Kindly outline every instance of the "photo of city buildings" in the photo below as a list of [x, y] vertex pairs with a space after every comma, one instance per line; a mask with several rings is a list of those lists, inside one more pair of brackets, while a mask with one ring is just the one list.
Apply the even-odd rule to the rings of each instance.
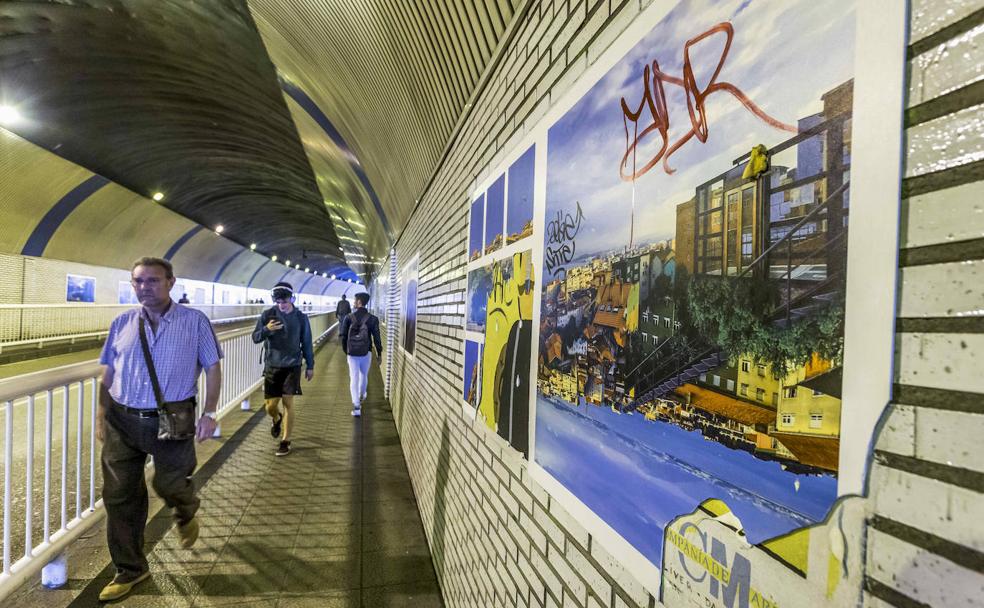
[[[654, 563], [659, 564], [664, 525], [710, 498], [722, 499], [740, 521], [750, 542], [757, 543], [823, 519], [836, 498], [841, 418], [841, 379], [853, 102], [853, 12], [848, 4], [835, 15], [810, 2], [734, 2], [681, 3], [615, 66], [551, 128], [548, 135], [546, 229], [537, 370], [536, 461]], [[829, 56], [821, 70], [799, 70], [819, 47]]]

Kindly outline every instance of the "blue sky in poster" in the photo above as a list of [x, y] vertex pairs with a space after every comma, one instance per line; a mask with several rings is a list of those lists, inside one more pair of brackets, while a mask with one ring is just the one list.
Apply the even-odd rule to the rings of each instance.
[[689, 431], [668, 423], [645, 421], [640, 414], [616, 414], [609, 408], [582, 405], [578, 407], [537, 395], [536, 461], [657, 566], [661, 559], [663, 528], [677, 516], [692, 512], [704, 499], [715, 498], [723, 500], [741, 521], [750, 543], [756, 543], [822, 520], [837, 494], [836, 478], [795, 474], [780, 470], [780, 463], [761, 460], [750, 454], [704, 439], [699, 431]]
[[505, 175], [502, 175], [492, 184], [486, 192], [485, 246], [487, 248], [494, 242], [495, 238], [503, 233], [504, 218]]
[[472, 202], [471, 210], [470, 227], [468, 256], [470, 260], [474, 252], [478, 250], [481, 255], [484, 224], [484, 193]]
[[468, 273], [467, 302], [467, 329], [471, 331], [484, 332], [485, 326], [488, 298], [492, 285], [491, 265], [479, 268]]
[[507, 224], [506, 234], [508, 235], [520, 233], [525, 225], [533, 219], [534, 171], [535, 147], [531, 146], [524, 154], [511, 165], [508, 171], [508, 199], [506, 220]]
[[[619, 166], [626, 149], [626, 132], [620, 103], [623, 97], [630, 108], [637, 109], [643, 96], [642, 68], [656, 59], [662, 71], [678, 78], [682, 74], [684, 43], [719, 23], [730, 20], [735, 30], [732, 45], [716, 82], [731, 82], [767, 113], [781, 122], [795, 125], [799, 119], [822, 110], [821, 95], [853, 77], [854, 27], [854, 4], [837, 0], [805, 0], [778, 2], [761, 0], [695, 1], [681, 2], [548, 131], [547, 214], [573, 210], [579, 201], [586, 219], [576, 241], [578, 256], [619, 248], [628, 242], [633, 184], [620, 180]], [[677, 205], [693, 198], [696, 186], [732, 167], [732, 161], [760, 142], [770, 146], [789, 138], [791, 134], [767, 125], [727, 92], [718, 90], [706, 98], [707, 141], [703, 144], [694, 137], [670, 156], [669, 165], [676, 173], [666, 174], [660, 165], [636, 180], [635, 244], [657, 241], [674, 236]], [[705, 87], [723, 51], [725, 37], [717, 34], [698, 43], [689, 50], [698, 87]], [[668, 83], [664, 86], [670, 123], [668, 139], [672, 143], [691, 129], [684, 90]], [[655, 154], [663, 140], [654, 132], [636, 152], [639, 167]], [[651, 123], [642, 120], [640, 130]]]

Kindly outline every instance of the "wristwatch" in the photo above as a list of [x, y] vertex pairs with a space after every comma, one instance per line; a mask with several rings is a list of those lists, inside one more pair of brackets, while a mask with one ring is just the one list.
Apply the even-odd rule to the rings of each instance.
[[216, 412], [211, 412], [205, 411], [207, 412], [203, 412], [202, 416], [205, 417], [211, 418], [212, 420], [216, 420], [217, 416]]

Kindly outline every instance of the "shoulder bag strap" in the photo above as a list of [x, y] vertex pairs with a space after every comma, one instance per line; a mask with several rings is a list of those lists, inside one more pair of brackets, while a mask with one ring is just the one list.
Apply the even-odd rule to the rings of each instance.
[[145, 333], [145, 320], [141, 314], [139, 321], [139, 326], [140, 340], [145, 362], [149, 372], [157, 403], [159, 410], [163, 405], [164, 401], [158, 378]]

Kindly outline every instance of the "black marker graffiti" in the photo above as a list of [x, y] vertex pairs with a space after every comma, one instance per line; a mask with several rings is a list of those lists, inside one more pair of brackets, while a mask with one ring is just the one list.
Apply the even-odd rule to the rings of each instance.
[[566, 270], [564, 266], [573, 260], [576, 250], [575, 238], [579, 232], [584, 215], [578, 201], [575, 214], [558, 211], [555, 218], [549, 222], [546, 227], [547, 242], [544, 254], [544, 263], [547, 270], [555, 278], [563, 279], [566, 275]]

